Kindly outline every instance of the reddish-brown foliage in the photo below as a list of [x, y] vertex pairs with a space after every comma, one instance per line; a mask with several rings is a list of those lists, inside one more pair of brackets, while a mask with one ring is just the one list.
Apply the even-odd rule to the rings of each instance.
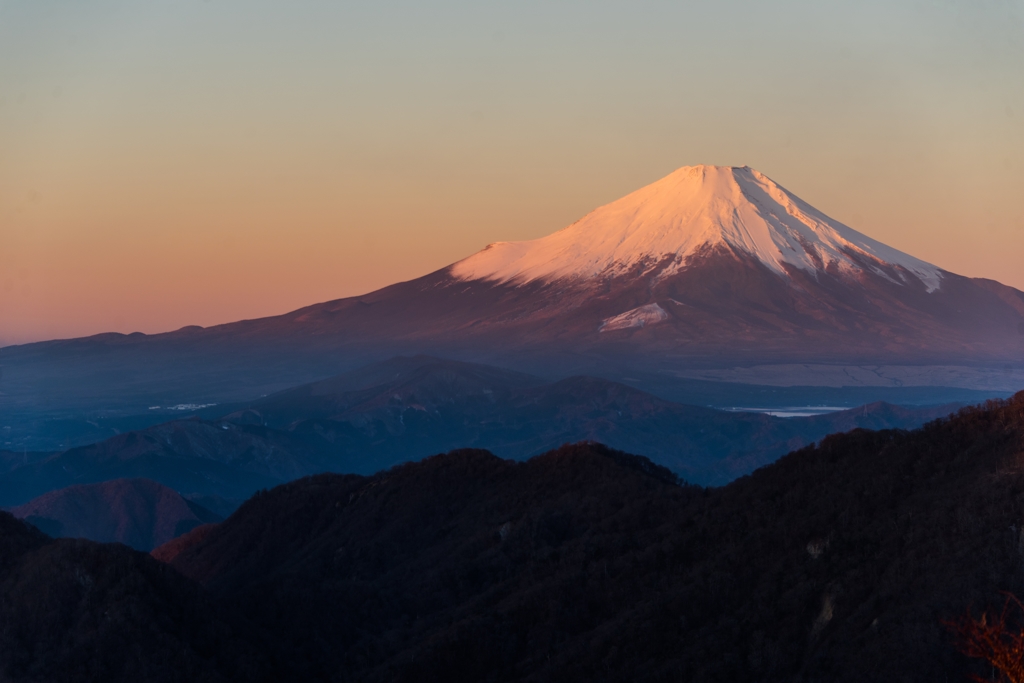
[[[946, 622], [946, 626], [955, 634], [960, 651], [968, 657], [984, 660], [1002, 674], [1003, 678], [1011, 683], [1024, 683], [1024, 629], [1009, 624], [1011, 612], [1019, 612], [1024, 614], [1024, 606], [1016, 596], [1008, 593], [1002, 611], [997, 614], [984, 612], [976, 619], [969, 612], [957, 620]], [[972, 679], [981, 683], [990, 680], [973, 674]]]

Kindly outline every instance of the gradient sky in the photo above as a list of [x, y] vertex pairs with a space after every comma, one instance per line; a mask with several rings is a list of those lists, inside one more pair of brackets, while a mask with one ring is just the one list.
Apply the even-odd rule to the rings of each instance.
[[557, 2], [339, 2], [239, 0], [0, 0], [0, 345], [107, 331], [161, 331], [273, 314], [423, 275], [496, 241], [537, 238], [685, 164], [751, 165], [834, 217], [869, 235], [954, 272], [1024, 287], [1024, 0], [896, 0], [740, 2]]

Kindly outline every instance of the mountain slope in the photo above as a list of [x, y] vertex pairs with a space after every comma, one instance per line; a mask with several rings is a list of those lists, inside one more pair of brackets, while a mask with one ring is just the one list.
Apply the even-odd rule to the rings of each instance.
[[190, 501], [186, 500], [173, 490], [147, 479], [118, 479], [97, 484], [74, 486], [45, 494], [11, 510], [12, 515], [27, 521], [53, 537], [83, 538], [99, 542], [119, 542], [139, 550], [148, 551], [203, 524], [221, 521], [221, 517]]

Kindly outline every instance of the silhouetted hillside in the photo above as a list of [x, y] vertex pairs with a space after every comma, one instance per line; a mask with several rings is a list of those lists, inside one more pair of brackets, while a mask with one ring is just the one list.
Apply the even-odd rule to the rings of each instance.
[[[206, 525], [153, 552], [170, 566], [119, 545], [50, 539], [9, 515], [0, 514], [0, 680], [663, 681], [957, 681], [982, 670], [955, 652], [940, 621], [1002, 600], [1000, 590], [1024, 593], [1024, 393], [1011, 400], [970, 409], [914, 432], [861, 430], [829, 438], [718, 490], [681, 485], [672, 473], [646, 460], [591, 443], [567, 446], [524, 462], [507, 461], [480, 450], [461, 450], [367, 476], [323, 474], [259, 493], [219, 525]], [[204, 584], [205, 591], [171, 568]]]
[[150, 557], [120, 545], [103, 545], [81, 540], [49, 540], [36, 529], [0, 511], [0, 681], [62, 681], [116, 683], [199, 681], [259, 681], [264, 667], [262, 654], [239, 635], [245, 629], [222, 617], [199, 587]]
[[148, 479], [119, 479], [97, 484], [74, 486], [48, 493], [10, 511], [17, 517], [24, 519], [52, 537], [83, 538], [100, 542], [120, 542], [139, 550], [148, 551], [203, 524], [221, 521], [221, 517], [193, 502], [186, 500], [172, 490]]
[[369, 477], [324, 475], [301, 480], [255, 497], [200, 539], [183, 538], [173, 565], [208, 586], [224, 605], [242, 611], [279, 645], [276, 663], [301, 677], [340, 680], [536, 680], [845, 681], [962, 680], [972, 665], [953, 650], [940, 621], [1000, 599], [999, 590], [1024, 590], [1024, 473], [1017, 464], [1024, 453], [1024, 393], [1009, 401], [967, 411], [913, 433], [857, 431], [825, 440], [719, 490], [682, 486], [599, 445], [575, 445], [518, 464], [479, 451], [459, 451]]

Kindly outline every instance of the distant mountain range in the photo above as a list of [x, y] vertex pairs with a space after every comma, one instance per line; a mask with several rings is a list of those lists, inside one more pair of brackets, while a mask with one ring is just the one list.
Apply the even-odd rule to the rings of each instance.
[[[121, 409], [248, 400], [399, 354], [422, 353], [495, 364], [556, 379], [581, 374], [623, 380], [633, 376], [642, 390], [698, 369], [774, 364], [959, 366], [962, 388], [986, 389], [971, 372], [987, 368], [1007, 369], [1015, 391], [1024, 359], [1024, 293], [990, 280], [962, 277], [884, 245], [824, 215], [759, 172], [745, 167], [688, 166], [592, 213], [560, 232], [529, 242], [499, 243], [434, 273], [361, 296], [314, 305], [284, 315], [156, 335], [107, 335], [0, 348], [0, 412]], [[918, 372], [919, 384], [942, 384]]]
[[189, 420], [158, 425], [144, 430], [129, 432], [92, 445], [75, 448], [14, 469], [0, 476], [0, 506], [20, 505], [42, 494], [78, 484], [89, 484], [124, 478], [148, 478], [181, 493], [216, 496], [240, 502], [259, 489], [268, 488], [312, 472], [328, 470], [328, 461], [316, 457], [306, 442], [285, 432], [259, 427]]
[[730, 412], [673, 403], [621, 384], [591, 377], [574, 377], [551, 383], [532, 376], [483, 365], [418, 356], [401, 357], [245, 404], [210, 408], [226, 412], [215, 418], [172, 421], [52, 455], [34, 455], [30, 461], [0, 473], [0, 505], [20, 505], [49, 491], [115, 479], [145, 477], [184, 494], [224, 515], [256, 491], [318, 472], [372, 473], [403, 462], [462, 447], [486, 448], [503, 457], [524, 459], [571, 442], [591, 440], [645, 455], [695, 484], [723, 484], [832, 433], [859, 428], [912, 428], [952, 412], [957, 406], [900, 407], [882, 403], [810, 417], [781, 418], [759, 413]]
[[323, 474], [258, 493], [224, 522], [200, 527], [147, 555], [116, 544], [49, 538], [5, 513], [0, 513], [0, 676], [9, 681], [364, 681], [483, 680], [504, 681], [856, 681], [959, 680], [990, 675], [990, 669], [959, 654], [943, 620], [1002, 606], [1004, 590], [1023, 594], [1020, 519], [1024, 475], [1017, 466], [1024, 441], [1024, 392], [1011, 400], [968, 409], [916, 431], [860, 431], [834, 436], [717, 490], [680, 485], [672, 473], [648, 460], [589, 443], [567, 446], [523, 462], [506, 461], [480, 450], [457, 451], [369, 476]]
[[730, 412], [673, 403], [625, 385], [593, 377], [572, 377], [552, 383], [533, 377], [488, 366], [419, 356], [398, 358], [261, 399], [226, 419], [255, 421], [321, 443], [339, 444], [364, 455], [364, 463], [352, 458], [346, 472], [371, 473], [395, 463], [461, 447], [486, 448], [503, 457], [523, 459], [565, 444], [588, 439], [647, 456], [697, 484], [722, 484], [828, 434], [858, 428], [912, 428], [953, 411], [957, 406], [944, 405], [913, 408], [876, 404], [811, 417], [782, 419], [765, 414]]

